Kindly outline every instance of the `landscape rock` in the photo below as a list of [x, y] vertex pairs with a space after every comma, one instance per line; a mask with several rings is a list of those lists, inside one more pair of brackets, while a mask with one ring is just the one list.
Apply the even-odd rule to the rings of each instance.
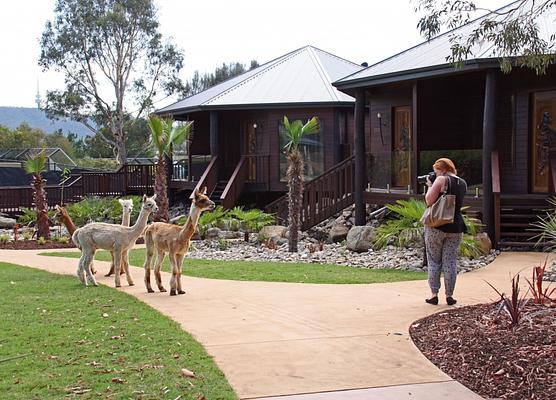
[[367, 226], [353, 226], [349, 231], [346, 238], [346, 245], [347, 249], [359, 253], [368, 251], [375, 236], [375, 231], [373, 227]]
[[489, 254], [492, 248], [492, 244], [490, 239], [487, 233], [483, 232], [476, 234], [474, 238], [477, 243], [483, 254]]
[[259, 236], [271, 239], [276, 240], [279, 238], [283, 238], [285, 237], [288, 230], [287, 227], [279, 225], [270, 225], [263, 227], [259, 232]]
[[349, 227], [345, 224], [334, 224], [331, 229], [329, 233], [329, 237], [332, 242], [340, 242], [346, 239], [347, 235], [349, 231]]
[[7, 229], [9, 229], [13, 227], [17, 222], [15, 219], [7, 217], [0, 217], [0, 228]]
[[207, 230], [205, 234], [205, 238], [208, 239], [215, 239], [221, 237], [222, 233], [222, 231], [218, 228], [215, 227], [207, 229]]

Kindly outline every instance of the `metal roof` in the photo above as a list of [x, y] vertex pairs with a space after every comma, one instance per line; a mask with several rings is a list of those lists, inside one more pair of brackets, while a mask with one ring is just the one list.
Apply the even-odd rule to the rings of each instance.
[[[455, 70], [452, 64], [447, 62], [447, 58], [451, 53], [451, 44], [450, 39], [457, 35], [461, 35], [464, 38], [477, 28], [484, 19], [493, 16], [497, 19], [507, 18], [503, 13], [516, 5], [517, 1], [505, 6], [491, 13], [487, 14], [468, 23], [388, 58], [360, 71], [336, 81], [333, 85], [343, 87], [356, 81], [370, 81], [390, 75], [402, 75], [448, 66]], [[471, 53], [465, 61], [471, 63], [496, 59], [502, 55], [492, 42], [479, 42], [471, 48]], [[546, 12], [538, 16], [536, 21], [539, 27], [539, 36], [550, 43], [552, 35], [556, 34], [556, 8], [551, 8]], [[528, 0], [518, 12], [531, 6], [532, 0]]]
[[58, 147], [53, 148], [32, 148], [10, 149], [0, 149], [0, 159], [5, 160], [24, 161], [31, 157], [41, 153], [53, 161], [61, 165], [70, 166], [76, 166], [76, 163], [66, 154], [64, 150]]
[[301, 48], [196, 94], [161, 109], [157, 110], [157, 114], [172, 113], [179, 111], [194, 111], [202, 109], [223, 108], [238, 106], [254, 108], [258, 106], [279, 105], [303, 103], [317, 104], [346, 103], [353, 103], [355, 99], [338, 90], [330, 84], [342, 77], [361, 70], [361, 66], [311, 46]]

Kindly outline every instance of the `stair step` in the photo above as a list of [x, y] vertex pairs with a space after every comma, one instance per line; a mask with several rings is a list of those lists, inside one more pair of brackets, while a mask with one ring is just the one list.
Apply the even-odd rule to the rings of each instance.
[[517, 227], [530, 228], [534, 227], [530, 224], [528, 223], [523, 223], [507, 222], [503, 222], [499, 224], [502, 227]]
[[501, 213], [501, 217], [503, 218], [522, 219], [537, 219], [538, 214], [532, 214], [534, 213], [528, 214], [524, 214], [506, 213]]
[[[533, 247], [537, 246], [537, 243], [533, 241], [524, 242], [506, 241], [500, 241], [499, 246], [503, 246], [522, 247]], [[539, 244], [538, 247], [542, 247], [545, 245], [543, 244]]]
[[551, 211], [551, 209], [546, 207], [534, 205], [512, 205], [505, 204], [501, 205], [501, 211], [523, 210], [528, 210], [537, 212], [540, 211]]
[[499, 234], [503, 237], [521, 237], [528, 238], [533, 237], [538, 235], [538, 233], [534, 232], [513, 232], [503, 231]]

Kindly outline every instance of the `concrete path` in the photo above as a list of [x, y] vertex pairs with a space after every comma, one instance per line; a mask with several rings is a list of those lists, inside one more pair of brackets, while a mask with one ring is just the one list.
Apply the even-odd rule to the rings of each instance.
[[[481, 399], [439, 370], [422, 355], [409, 338], [408, 329], [413, 321], [449, 307], [444, 304], [434, 307], [423, 302], [429, 293], [426, 281], [418, 281], [383, 284], [337, 285], [229, 281], [183, 277], [185, 295], [172, 297], [165, 293], [148, 294], [144, 288], [142, 268], [132, 268], [136, 286], [120, 288], [178, 322], [200, 342], [214, 358], [241, 399], [265, 398], [269, 400], [279, 396], [300, 400], [335, 399]], [[459, 275], [455, 294], [459, 306], [494, 300], [496, 296], [485, 280], [505, 291], [509, 291], [511, 275], [525, 268], [529, 277], [530, 267], [544, 260], [545, 255], [538, 253], [504, 253], [490, 265], [480, 270]], [[75, 275], [77, 260], [39, 256], [37, 251], [0, 250], [0, 261], [35, 267], [52, 272]], [[109, 268], [109, 264], [95, 261], [98, 282], [113, 286], [113, 280], [102, 276]], [[164, 274], [162, 282], [169, 283], [169, 274]]]

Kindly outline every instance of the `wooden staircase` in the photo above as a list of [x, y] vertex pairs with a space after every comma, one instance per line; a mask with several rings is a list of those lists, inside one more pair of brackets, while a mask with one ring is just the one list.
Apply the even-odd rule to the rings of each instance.
[[[539, 220], [539, 216], [545, 216], [550, 207], [547, 195], [507, 194], [500, 194], [500, 228], [498, 246], [500, 248], [508, 247], [528, 249], [534, 249], [537, 244], [537, 239], [534, 239], [539, 233], [532, 224]], [[542, 248], [542, 244], [538, 246]]]
[[[354, 203], [353, 193], [354, 181], [354, 155], [337, 164], [314, 179], [305, 183], [301, 212], [300, 230], [306, 230], [316, 225]], [[286, 194], [265, 207], [266, 212], [275, 214], [277, 219], [277, 223], [287, 225], [288, 213], [288, 202]]]
[[222, 205], [222, 201], [221, 197], [225, 190], [228, 183], [228, 181], [226, 180], [219, 180], [213, 190], [209, 197], [215, 204], [216, 205]]

